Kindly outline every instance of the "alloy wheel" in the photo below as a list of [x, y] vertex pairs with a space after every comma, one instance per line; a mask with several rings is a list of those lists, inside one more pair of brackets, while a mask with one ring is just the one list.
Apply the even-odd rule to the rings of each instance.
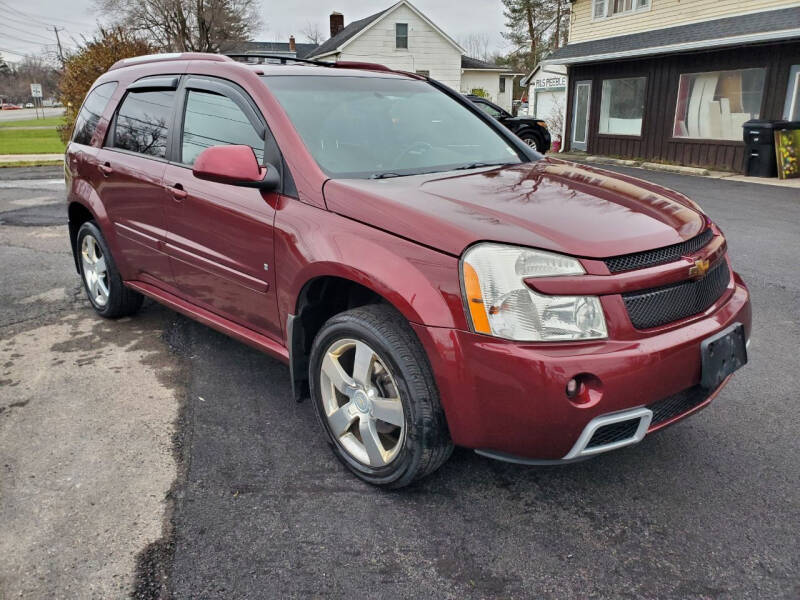
[[91, 235], [84, 235], [81, 245], [81, 256], [83, 276], [90, 296], [94, 304], [101, 307], [105, 306], [108, 302], [109, 296], [109, 284], [106, 260], [96, 239]]
[[352, 339], [339, 339], [328, 347], [321, 364], [320, 383], [323, 409], [331, 432], [343, 449], [354, 459], [373, 468], [383, 467], [394, 460], [402, 447], [406, 430], [404, 411], [397, 384], [385, 361], [364, 341]]

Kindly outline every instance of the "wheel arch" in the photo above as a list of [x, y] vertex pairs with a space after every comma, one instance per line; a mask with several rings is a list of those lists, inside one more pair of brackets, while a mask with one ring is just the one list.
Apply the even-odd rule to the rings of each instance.
[[76, 271], [80, 273], [80, 269], [77, 246], [77, 238], [80, 227], [85, 223], [89, 221], [97, 221], [93, 212], [84, 204], [78, 201], [71, 201], [68, 206], [68, 226], [70, 242]]

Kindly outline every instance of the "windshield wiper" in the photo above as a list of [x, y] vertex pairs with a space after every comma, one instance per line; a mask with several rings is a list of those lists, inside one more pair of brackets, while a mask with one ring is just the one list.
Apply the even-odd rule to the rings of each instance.
[[474, 162], [457, 167], [451, 170], [466, 170], [485, 167], [503, 166], [515, 163], [501, 162], [496, 162], [492, 163], [486, 162]]
[[371, 175], [369, 179], [380, 179], [398, 177], [404, 176], [403, 175], [393, 172], [385, 172], [381, 173], [376, 173]]

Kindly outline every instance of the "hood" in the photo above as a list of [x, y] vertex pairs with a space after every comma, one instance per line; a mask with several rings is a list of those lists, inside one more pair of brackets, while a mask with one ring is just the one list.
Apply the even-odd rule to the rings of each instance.
[[694, 203], [678, 193], [631, 177], [555, 159], [543, 159], [536, 162], [479, 171], [442, 173], [376, 180], [328, 180], [323, 189], [328, 210], [456, 256], [476, 241], [506, 242], [589, 258], [601, 258], [643, 251], [682, 242], [698, 234], [705, 227], [705, 218]]

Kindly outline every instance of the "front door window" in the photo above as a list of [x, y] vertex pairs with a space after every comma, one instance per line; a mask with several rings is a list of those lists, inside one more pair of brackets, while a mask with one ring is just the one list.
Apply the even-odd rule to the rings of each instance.
[[572, 137], [572, 148], [586, 151], [587, 147], [589, 110], [590, 104], [591, 81], [576, 82], [574, 103]]

